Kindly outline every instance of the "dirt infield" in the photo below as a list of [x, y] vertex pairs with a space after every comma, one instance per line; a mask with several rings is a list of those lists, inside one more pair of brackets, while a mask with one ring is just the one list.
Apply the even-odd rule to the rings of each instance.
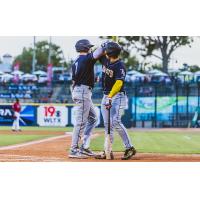
[[[24, 144], [16, 145], [9, 146], [5, 148], [0, 148], [0, 162], [64, 162], [68, 161], [75, 162], [106, 162], [106, 160], [97, 160], [93, 158], [86, 159], [82, 160], [78, 159], [68, 159], [68, 153], [67, 149], [69, 149], [71, 141], [71, 137], [70, 133], [65, 135], [61, 132], [37, 131], [24, 131], [18, 134], [53, 134], [57, 136], [32, 142], [28, 142]], [[200, 162], [200, 155], [189, 155], [167, 154], [163, 154], [143, 153], [139, 153], [131, 160], [127, 161], [129, 162]], [[121, 157], [123, 153], [117, 152], [115, 155], [115, 160], [111, 162], [117, 162], [121, 161]], [[0, 131], [0, 134], [14, 134], [10, 131]], [[127, 162], [125, 161], [122, 162]]]

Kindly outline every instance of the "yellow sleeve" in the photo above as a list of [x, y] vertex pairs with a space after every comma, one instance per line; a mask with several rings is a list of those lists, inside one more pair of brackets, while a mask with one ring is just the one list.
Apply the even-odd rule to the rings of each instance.
[[113, 86], [112, 89], [109, 94], [108, 97], [112, 98], [114, 96], [119, 92], [123, 84], [123, 81], [121, 80], [117, 80]]

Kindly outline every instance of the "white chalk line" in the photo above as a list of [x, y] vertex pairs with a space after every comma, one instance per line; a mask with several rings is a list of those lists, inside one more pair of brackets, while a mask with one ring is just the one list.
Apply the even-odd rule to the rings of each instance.
[[71, 132], [67, 133], [69, 134], [65, 133], [65, 135], [58, 136], [45, 139], [43, 139], [35, 141], [28, 142], [19, 144], [13, 145], [8, 146], [0, 147], [0, 150], [9, 150], [17, 148], [25, 147], [26, 146], [38, 144], [51, 141], [64, 138], [71, 136]]
[[3, 161], [28, 161], [26, 162], [31, 161], [39, 161], [50, 162], [50, 161], [54, 162], [58, 161], [62, 161], [65, 159], [54, 157], [46, 157], [42, 156], [44, 157], [34, 156], [30, 156], [24, 155], [26, 156], [14, 154], [2, 154], [0, 160], [0, 162]]

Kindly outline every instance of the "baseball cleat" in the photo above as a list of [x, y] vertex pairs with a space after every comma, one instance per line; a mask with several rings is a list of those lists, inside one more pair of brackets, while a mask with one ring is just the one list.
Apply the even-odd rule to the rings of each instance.
[[82, 147], [80, 150], [81, 154], [83, 154], [89, 156], [95, 156], [97, 155], [93, 152], [92, 151], [92, 150], [88, 148], [86, 149]]
[[[103, 153], [100, 154], [95, 156], [96, 159], [106, 159], [106, 155], [104, 150]], [[114, 156], [112, 150], [110, 154], [111, 160], [114, 160]]]
[[68, 156], [70, 158], [84, 159], [87, 159], [89, 157], [83, 154], [78, 150], [71, 150]]
[[120, 159], [125, 160], [130, 160], [128, 159], [132, 158], [132, 155], [133, 157], [136, 153], [136, 149], [133, 147], [130, 148], [125, 150], [124, 156]]

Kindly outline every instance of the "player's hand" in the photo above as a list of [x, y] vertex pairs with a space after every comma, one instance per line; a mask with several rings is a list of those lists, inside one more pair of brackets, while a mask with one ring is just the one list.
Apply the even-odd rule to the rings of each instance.
[[108, 111], [112, 106], [112, 98], [108, 97], [106, 99], [105, 106]]
[[103, 43], [102, 42], [101, 46], [103, 50], [104, 52], [106, 48], [106, 46], [109, 41], [107, 41]]

